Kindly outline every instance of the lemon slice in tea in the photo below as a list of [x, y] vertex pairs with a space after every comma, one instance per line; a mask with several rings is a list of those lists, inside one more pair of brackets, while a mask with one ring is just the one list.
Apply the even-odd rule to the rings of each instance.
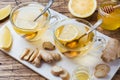
[[[22, 8], [21, 8], [16, 11], [14, 16], [13, 16], [15, 20], [14, 21], [15, 25], [20, 28], [25, 29], [32, 29], [32, 30], [37, 28], [39, 22], [37, 21], [34, 22], [34, 19], [42, 12], [38, 9], [40, 8], [32, 7], [24, 7]], [[32, 10], [32, 11], [31, 12], [31, 10]]]
[[64, 42], [68, 42], [73, 40], [76, 39], [79, 33], [78, 28], [74, 25], [64, 25], [66, 26], [62, 26], [58, 28], [55, 32], [55, 35], [57, 39]]

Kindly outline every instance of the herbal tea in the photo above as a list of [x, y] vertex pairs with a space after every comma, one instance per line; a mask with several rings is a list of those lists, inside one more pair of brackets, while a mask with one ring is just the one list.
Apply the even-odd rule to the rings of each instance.
[[25, 6], [26, 5], [24, 5], [20, 7], [17, 8], [19, 9], [14, 10], [11, 17], [12, 19], [12, 23], [14, 24], [13, 26], [16, 32], [26, 39], [30, 41], [38, 40], [42, 34], [48, 27], [47, 23], [48, 21], [49, 16], [48, 12], [47, 12], [41, 16], [38, 20], [34, 22], [34, 19], [42, 12], [43, 8], [43, 7], [37, 4], [29, 4]]
[[79, 40], [78, 41], [78, 43], [74, 42], [75, 39], [78, 39], [78, 38], [89, 30], [89, 27], [88, 26], [84, 24], [84, 26], [82, 25], [68, 24], [64, 25], [62, 25], [57, 28], [54, 33], [56, 46], [57, 46], [60, 51], [64, 54], [69, 57], [74, 57], [78, 55], [79, 53], [81, 54], [88, 50], [88, 49], [92, 44], [93, 39], [94, 35], [94, 33], [92, 32], [88, 35], [85, 36]]

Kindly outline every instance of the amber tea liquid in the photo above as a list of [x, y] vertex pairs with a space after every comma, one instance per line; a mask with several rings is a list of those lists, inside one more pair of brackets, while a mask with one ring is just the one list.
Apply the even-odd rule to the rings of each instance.
[[26, 39], [30, 41], [35, 41], [39, 39], [41, 35], [45, 32], [48, 27], [47, 23], [48, 17], [49, 16], [48, 12], [47, 12], [41, 16], [38, 20], [34, 22], [34, 19], [42, 12], [43, 8], [43, 7], [37, 4], [29, 4], [25, 6], [22, 6], [14, 11], [12, 15], [12, 21], [14, 25], [13, 26], [14, 30], [20, 35]]

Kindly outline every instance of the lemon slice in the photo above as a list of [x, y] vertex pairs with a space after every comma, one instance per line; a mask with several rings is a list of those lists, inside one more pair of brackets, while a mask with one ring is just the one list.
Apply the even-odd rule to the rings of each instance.
[[35, 29], [38, 25], [38, 23], [33, 21], [30, 21], [22, 19], [16, 19], [15, 23], [17, 27], [24, 29]]
[[34, 21], [35, 18], [38, 17], [39, 14], [41, 13], [41, 8], [40, 8], [36, 5], [37, 6], [33, 6], [32, 3], [30, 7], [30, 5], [28, 6], [27, 6], [20, 8], [14, 12], [13, 16], [13, 20], [14, 24], [18, 27], [16, 28], [21, 28], [21, 30], [28, 29], [24, 32], [31, 32], [29, 31], [33, 32], [38, 29], [39, 29], [44, 26], [44, 25], [46, 22], [46, 20], [48, 16], [48, 14], [46, 13], [39, 18], [36, 20], [38, 21]]
[[0, 30], [0, 48], [5, 49], [9, 49], [11, 47], [12, 43], [12, 38], [10, 30], [9, 31], [8, 27], [5, 26], [5, 27]]
[[93, 14], [96, 9], [97, 5], [97, 1], [95, 0], [70, 0], [68, 4], [68, 8], [72, 15], [76, 16], [77, 17], [85, 18], [88, 17]]
[[64, 25], [66, 26], [62, 26], [57, 29], [55, 33], [56, 36], [58, 40], [62, 41], [66, 41], [66, 42], [74, 40], [78, 35], [79, 33], [78, 28], [74, 25]]
[[0, 10], [0, 20], [2, 20], [6, 18], [10, 13], [12, 8], [11, 5], [9, 5], [1, 9]]

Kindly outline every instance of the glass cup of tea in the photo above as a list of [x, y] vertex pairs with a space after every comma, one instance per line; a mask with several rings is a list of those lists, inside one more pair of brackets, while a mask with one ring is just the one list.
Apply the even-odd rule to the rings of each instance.
[[41, 16], [35, 21], [33, 20], [37, 17], [38, 17], [43, 10], [44, 8], [40, 3], [36, 2], [25, 2], [27, 3], [22, 3], [15, 7], [12, 11], [10, 15], [10, 20], [12, 24], [15, 31], [24, 38], [29, 41], [35, 41], [40, 39], [42, 34], [47, 30], [50, 25], [49, 24], [49, 23], [51, 19], [52, 18], [49, 10], [48, 10]]
[[80, 65], [73, 71], [72, 75], [72, 79], [70, 80], [92, 80], [92, 73], [90, 69], [90, 67], [82, 65]]
[[102, 28], [108, 30], [115, 30], [119, 28], [120, 26], [120, 7], [116, 8], [112, 11], [110, 13], [106, 13], [105, 10], [102, 9], [105, 8], [107, 5], [107, 7], [111, 5], [114, 6], [118, 5], [119, 3], [120, 5], [120, 1], [115, 1], [115, 2], [108, 0], [110, 1], [104, 1], [99, 5], [98, 12], [98, 19], [102, 19], [103, 21], [103, 23], [101, 25]]
[[[60, 52], [64, 54], [66, 56], [70, 58], [73, 58], [79, 55], [82, 55], [86, 53], [92, 46], [96, 41], [96, 39], [100, 39], [96, 36], [96, 31], [94, 31], [83, 37], [79, 39], [79, 37], [88, 31], [92, 27], [92, 23], [91, 25], [88, 21], [81, 19], [80, 18], [78, 23], [76, 20], [70, 19], [65, 19], [60, 21], [53, 26], [55, 27], [54, 34], [54, 40], [56, 45]], [[99, 44], [98, 46], [100, 46]]]

